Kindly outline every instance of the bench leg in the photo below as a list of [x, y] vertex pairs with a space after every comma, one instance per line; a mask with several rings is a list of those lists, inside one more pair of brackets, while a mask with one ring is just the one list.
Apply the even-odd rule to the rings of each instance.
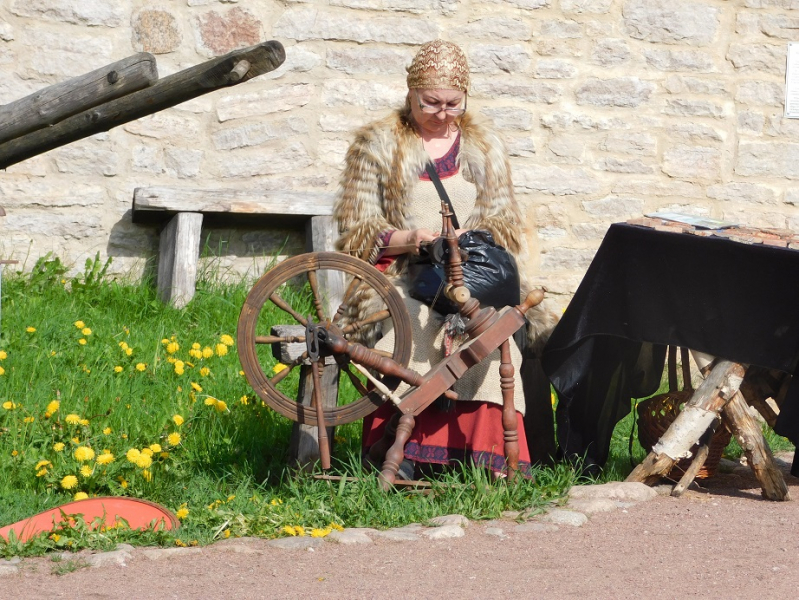
[[184, 307], [194, 297], [203, 217], [201, 213], [187, 213], [177, 213], [166, 226], [160, 236], [157, 284], [159, 297], [163, 302], [171, 304], [178, 308]]

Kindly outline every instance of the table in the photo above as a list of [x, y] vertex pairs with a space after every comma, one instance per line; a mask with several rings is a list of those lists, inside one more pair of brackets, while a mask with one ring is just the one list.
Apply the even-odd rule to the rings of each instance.
[[[667, 345], [678, 345], [743, 364], [763, 366], [796, 375], [799, 359], [799, 251], [783, 248], [745, 244], [728, 239], [667, 232], [629, 224], [611, 225], [579, 288], [543, 351], [542, 364], [560, 398], [557, 414], [559, 448], [568, 457], [584, 457], [587, 472], [596, 472], [607, 460], [612, 431], [617, 422], [630, 412], [630, 398], [642, 398], [655, 393], [660, 385]], [[793, 377], [774, 430], [796, 444], [799, 440], [799, 386]], [[791, 472], [799, 472], [796, 461]]]

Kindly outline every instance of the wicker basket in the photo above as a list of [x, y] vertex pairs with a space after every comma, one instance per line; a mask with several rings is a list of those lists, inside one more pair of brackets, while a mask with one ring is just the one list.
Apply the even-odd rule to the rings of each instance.
[[[684, 390], [678, 390], [676, 367], [676, 347], [670, 347], [668, 358], [669, 391], [652, 397], [639, 403], [637, 407], [638, 419], [638, 437], [641, 445], [648, 453], [659, 440], [680, 412], [684, 404], [689, 401], [694, 392], [691, 383], [690, 369], [687, 349], [681, 348], [683, 370]], [[724, 450], [731, 439], [731, 434], [722, 423], [712, 436], [707, 459], [697, 475], [697, 479], [707, 479], [714, 475], [718, 467]], [[673, 478], [680, 478], [690, 465], [700, 446], [696, 445], [691, 448], [692, 458], [678, 460], [669, 475]]]

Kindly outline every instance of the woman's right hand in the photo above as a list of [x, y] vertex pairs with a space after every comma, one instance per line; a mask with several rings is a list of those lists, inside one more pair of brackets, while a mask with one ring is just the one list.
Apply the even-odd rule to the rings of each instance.
[[421, 242], [431, 242], [441, 235], [426, 228], [418, 228], [420, 229], [395, 231], [392, 236], [385, 254], [392, 255], [407, 253], [419, 255]]

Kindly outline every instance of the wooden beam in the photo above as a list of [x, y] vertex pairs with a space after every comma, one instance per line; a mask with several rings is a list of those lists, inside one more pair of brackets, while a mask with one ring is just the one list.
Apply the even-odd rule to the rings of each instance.
[[[270, 41], [255, 46], [238, 50], [166, 77], [150, 87], [137, 91], [74, 115], [50, 127], [29, 133], [0, 145], [0, 170], [47, 151], [171, 107], [217, 89], [238, 84], [279, 67], [285, 61], [285, 51], [278, 41]], [[250, 64], [247, 72], [242, 76], [242, 60]]]
[[158, 80], [158, 75], [155, 56], [148, 53], [139, 53], [88, 73], [48, 87], [6, 105], [0, 107], [0, 144], [23, 135], [55, 124], [71, 116], [109, 101], [150, 86]]
[[174, 217], [161, 233], [160, 239], [157, 284], [159, 297], [164, 303], [169, 303], [178, 308], [183, 308], [194, 297], [196, 276], [198, 263], [203, 215], [196, 213], [180, 213]]

